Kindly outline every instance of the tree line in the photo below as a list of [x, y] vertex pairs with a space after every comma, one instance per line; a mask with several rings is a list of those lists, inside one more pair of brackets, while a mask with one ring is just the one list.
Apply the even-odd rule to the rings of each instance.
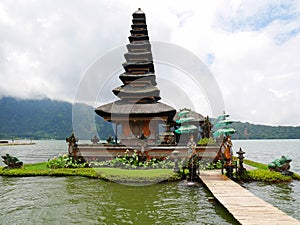
[[[73, 130], [72, 121], [72, 111], [74, 110], [74, 106], [70, 103], [61, 101], [46, 99], [34, 100], [20, 100], [8, 97], [0, 98], [0, 140], [7, 139], [25, 138], [32, 139], [64, 139], [69, 136]], [[233, 128], [237, 131], [232, 138], [235, 139], [300, 139], [300, 127], [286, 126], [275, 126], [257, 125], [246, 122], [235, 122], [229, 126]], [[81, 117], [76, 120], [77, 126], [81, 129], [85, 129], [85, 135], [83, 138], [88, 139], [92, 138], [95, 134], [94, 130], [90, 124], [96, 126], [98, 137], [105, 140], [110, 136], [114, 136], [114, 132], [111, 124], [105, 121], [94, 113], [93, 107], [83, 104], [79, 104], [76, 108], [76, 110], [80, 110]]]

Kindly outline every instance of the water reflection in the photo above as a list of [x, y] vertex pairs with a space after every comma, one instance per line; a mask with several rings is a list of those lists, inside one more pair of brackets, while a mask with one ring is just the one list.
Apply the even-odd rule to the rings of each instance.
[[281, 201], [297, 201], [292, 197], [293, 188], [292, 184], [275, 184], [270, 187], [272, 187], [271, 196], [275, 199], [277, 199]]
[[287, 140], [233, 140], [234, 148], [234, 152], [238, 151], [241, 146], [246, 153], [244, 158], [252, 160], [259, 162], [267, 164], [273, 161], [274, 159], [279, 158], [283, 155], [288, 156], [292, 159], [291, 166], [291, 171], [293, 171], [300, 174], [300, 152], [298, 150], [300, 143], [300, 139], [291, 139]]
[[[0, 195], [1, 199], [0, 210], [0, 224], [111, 224], [166, 224], [232, 224], [236, 223], [224, 208], [215, 202], [211, 202], [206, 199], [211, 196], [204, 187], [194, 188], [187, 187], [182, 183], [161, 184], [139, 187], [127, 186], [91, 179], [76, 177], [26, 177], [22, 178], [0, 177]], [[241, 146], [246, 152], [245, 158], [267, 163], [283, 154], [291, 156], [293, 160], [291, 165], [293, 171], [300, 173], [300, 152], [298, 148], [300, 140], [274, 140], [264, 141], [250, 140], [252, 141], [234, 141], [234, 145], [237, 151]], [[300, 220], [300, 182], [294, 181], [288, 184], [264, 184], [255, 182], [243, 185], [256, 195], [297, 219]], [[17, 156], [25, 163], [31, 163], [45, 161], [55, 155], [66, 153], [66, 146], [65, 141], [38, 141], [35, 146], [0, 147], [1, 155], [7, 153]]]
[[244, 183], [243, 186], [253, 193], [267, 202], [277, 207], [288, 214], [297, 219], [300, 220], [300, 208], [296, 206], [300, 204], [300, 195], [299, 197], [300, 190], [300, 181], [294, 181], [290, 183], [276, 184], [267, 184], [260, 182]]
[[182, 183], [177, 183], [159, 184], [140, 187], [128, 186], [106, 182], [100, 180], [77, 177], [28, 177], [20, 178], [0, 177], [0, 184], [1, 202], [0, 207], [1, 213], [0, 220], [0, 224], [109, 224], [222, 224], [237, 224], [235, 220], [217, 203], [208, 201], [208, 197], [211, 196], [203, 187], [191, 188]]

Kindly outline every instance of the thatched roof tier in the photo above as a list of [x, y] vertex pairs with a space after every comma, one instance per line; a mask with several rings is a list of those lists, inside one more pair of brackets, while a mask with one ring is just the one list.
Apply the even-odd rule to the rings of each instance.
[[130, 30], [131, 35], [136, 36], [144, 35], [148, 35], [148, 33], [147, 29], [142, 28], [140, 29], [136, 29]]
[[147, 51], [143, 52], [129, 52], [125, 54], [124, 55], [125, 58], [127, 62], [145, 61], [151, 61], [152, 63], [153, 59], [152, 54], [150, 51]]
[[170, 106], [166, 105], [167, 104], [157, 102], [153, 103], [135, 104], [127, 104], [123, 102], [125, 101], [120, 100], [115, 102], [106, 104], [99, 107], [95, 109], [95, 112], [99, 115], [106, 118], [110, 117], [110, 118], [129, 117], [146, 117], [148, 116], [153, 118], [154, 117], [160, 117], [167, 116], [167, 117], [170, 122], [173, 118], [176, 112], [176, 110]]
[[144, 71], [144, 73], [150, 72], [154, 73], [154, 66], [152, 61], [141, 61], [137, 62], [126, 62], [122, 65], [125, 70], [125, 71], [130, 73], [136, 70], [139, 71]]
[[132, 24], [131, 27], [133, 29], [147, 29], [147, 25], [145, 24]]
[[129, 52], [144, 52], [151, 51], [151, 43], [150, 45], [149, 41], [142, 41], [138, 42], [132, 43], [126, 45], [127, 48]]
[[169, 122], [173, 120], [176, 110], [170, 106], [158, 102], [160, 99], [160, 92], [156, 85], [156, 77], [154, 73], [154, 69], [153, 60], [146, 23], [146, 18], [144, 13], [139, 8], [133, 15], [131, 35], [129, 37], [130, 44], [127, 45], [128, 52], [124, 54], [126, 61], [123, 65], [125, 72], [118, 77], [123, 81], [123, 85], [114, 89], [113, 93], [122, 100], [100, 106], [94, 111], [99, 115], [103, 117], [107, 120], [111, 120], [111, 118], [124, 120], [129, 116], [137, 117], [141, 120], [147, 118], [159, 117]]
[[145, 13], [140, 9], [142, 8], [137, 8], [139, 9], [132, 14], [133, 18], [145, 18]]
[[137, 11], [133, 13], [133, 17], [132, 21], [133, 25], [137, 25], [135, 26], [133, 26], [131, 31], [131, 36], [129, 36], [129, 41], [132, 42], [136, 42], [145, 41], [149, 40], [148, 32], [146, 27], [143, 26], [146, 25], [146, 18], [144, 12], [139, 9]]
[[146, 24], [146, 19], [141, 17], [142, 18], [133, 18], [132, 20], [133, 24]]
[[[159, 90], [158, 88], [154, 86], [150, 86], [140, 87], [133, 87], [130, 85], [123, 85], [125, 86], [121, 86], [114, 89], [113, 92], [117, 95], [120, 93], [118, 92], [122, 92], [130, 94], [135, 94], [148, 93], [153, 92], [153, 94], [157, 92], [158, 96], [159, 94]], [[134, 83], [136, 82], [131, 82]]]
[[129, 36], [128, 38], [130, 42], [144, 41], [149, 40], [149, 36], [147, 35], [143, 35], [139, 36]]
[[159, 100], [160, 98], [159, 96], [160, 92], [158, 88], [153, 86], [139, 87], [133, 87], [129, 85], [124, 86], [118, 87], [113, 90], [113, 93], [117, 96], [122, 99], [125, 98], [133, 98], [137, 99], [146, 98], [152, 96]]
[[157, 85], [156, 81], [156, 77], [154, 73], [136, 74], [126, 73], [124, 73], [119, 76], [120, 79], [125, 85], [129, 83], [134, 81], [138, 82], [139, 81], [141, 82], [146, 80], [150, 82], [153, 86], [155, 86]]

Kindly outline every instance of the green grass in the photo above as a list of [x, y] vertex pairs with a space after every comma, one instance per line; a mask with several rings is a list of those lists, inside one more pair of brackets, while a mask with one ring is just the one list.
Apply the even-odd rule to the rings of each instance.
[[246, 160], [245, 158], [244, 163], [246, 164], [258, 168], [255, 170], [249, 170], [244, 173], [240, 178], [242, 181], [260, 181], [273, 183], [286, 182], [290, 182], [293, 180], [299, 180], [300, 182], [300, 177], [299, 175], [295, 173], [291, 176], [282, 175], [281, 173], [273, 171], [270, 171], [267, 165], [262, 163], [254, 162], [256, 161]]
[[[122, 183], [155, 183], [169, 181], [178, 181], [182, 179], [182, 174], [174, 173], [172, 169], [159, 169], [137, 170], [131, 170], [116, 168], [71, 168], [51, 169], [47, 166], [47, 162], [43, 162], [45, 163], [28, 164], [19, 169], [7, 169], [3, 167], [0, 167], [0, 175], [5, 176], [75, 176], [79, 176], [102, 179], [104, 180]], [[244, 160], [245, 164], [247, 164], [257, 168], [256, 170], [249, 170], [244, 173], [240, 178], [241, 180], [246, 181], [259, 181], [275, 183], [282, 182], [289, 182], [293, 180], [300, 180], [300, 175], [295, 173], [291, 176], [285, 176], [280, 173], [271, 171], [270, 172], [267, 165], [249, 160]]]
[[268, 166], [265, 164], [253, 161], [246, 159], [244, 159], [244, 163], [251, 166], [256, 167], [256, 168], [264, 170], [268, 170]]
[[112, 181], [124, 183], [128, 182], [141, 183], [149, 183], [167, 181], [176, 181], [181, 180], [181, 175], [179, 174], [174, 173], [172, 170], [168, 169], [160, 169], [138, 170], [130, 170], [115, 168], [95, 168], [96, 173], [101, 175], [101, 177], [107, 180]]
[[290, 182], [293, 180], [292, 176], [290, 176], [282, 175], [281, 173], [267, 170], [259, 169], [255, 170], [251, 170], [247, 171], [239, 178], [243, 180], [244, 181], [261, 181], [271, 183]]
[[69, 169], [70, 168], [56, 169], [51, 169], [47, 167], [47, 163], [38, 163], [36, 164], [31, 164], [25, 165], [21, 168], [17, 169], [7, 169], [3, 167], [0, 167], [0, 175], [5, 176], [78, 176], [97, 177], [96, 173], [93, 169], [89, 168]]
[[41, 163], [24, 165], [22, 168], [16, 169], [7, 169], [3, 167], [0, 167], [0, 175], [5, 176], [81, 176], [93, 178], [97, 178], [106, 180], [111, 181], [125, 183], [154, 183], [166, 181], [176, 181], [181, 180], [181, 174], [177, 174], [172, 171], [174, 170], [166, 169], [160, 169], [138, 170], [130, 170], [115, 168], [69, 168], [51, 169], [47, 167], [47, 162]]

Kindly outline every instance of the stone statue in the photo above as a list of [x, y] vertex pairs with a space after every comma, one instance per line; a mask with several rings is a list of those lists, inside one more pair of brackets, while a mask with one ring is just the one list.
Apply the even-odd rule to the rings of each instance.
[[91, 140], [91, 141], [93, 144], [97, 144], [99, 142], [99, 138], [95, 135]]
[[69, 155], [72, 155], [73, 154], [73, 150], [78, 148], [77, 147], [78, 138], [75, 137], [74, 132], [72, 132], [71, 136], [67, 138], [66, 137], [66, 142], [70, 143], [68, 145], [68, 151]]
[[210, 138], [211, 136], [212, 125], [210, 121], [209, 122], [209, 117], [207, 117], [209, 116], [205, 117], [204, 123], [201, 126], [202, 131], [201, 134], [202, 138]]
[[[235, 165], [233, 164], [233, 160], [232, 158], [233, 154], [232, 147], [233, 145], [231, 141], [231, 135], [226, 135], [226, 137], [224, 137], [222, 143], [220, 147], [221, 156], [223, 163], [223, 167], [225, 168], [226, 172], [226, 176], [228, 176], [230, 178], [234, 177], [233, 176], [233, 169]], [[223, 174], [223, 170], [222, 168], [222, 172]]]
[[111, 136], [109, 136], [106, 140], [108, 144], [111, 144], [113, 141], [113, 137]]
[[228, 165], [229, 167], [232, 163], [232, 157], [233, 153], [232, 148], [233, 145], [231, 141], [231, 137], [232, 136], [228, 135], [225, 137], [224, 138], [220, 148], [221, 150], [222, 158], [225, 162], [224, 166]]
[[284, 175], [290, 175], [294, 174], [290, 171], [289, 172], [290, 167], [290, 163], [292, 160], [288, 157], [282, 156], [281, 158], [277, 159], [276, 159], [272, 162], [268, 164], [268, 169], [269, 167], [270, 171], [274, 171], [279, 172]]
[[188, 149], [188, 152], [187, 153], [189, 157], [191, 156], [193, 152], [196, 148], [196, 142], [194, 140], [194, 135], [190, 135], [187, 145]]
[[192, 153], [189, 157], [187, 166], [189, 171], [189, 180], [192, 181], [198, 181], [199, 179], [198, 174], [199, 176], [199, 157], [197, 153], [195, 148], [194, 148]]
[[147, 138], [144, 134], [144, 132], [142, 130], [141, 136], [138, 138], [141, 140], [146, 140]]
[[8, 154], [4, 155], [6, 156], [0, 156], [4, 159], [3, 161], [7, 166], [9, 168], [18, 168], [22, 167], [23, 163], [22, 161], [18, 161], [20, 160], [16, 157], [11, 156]]

